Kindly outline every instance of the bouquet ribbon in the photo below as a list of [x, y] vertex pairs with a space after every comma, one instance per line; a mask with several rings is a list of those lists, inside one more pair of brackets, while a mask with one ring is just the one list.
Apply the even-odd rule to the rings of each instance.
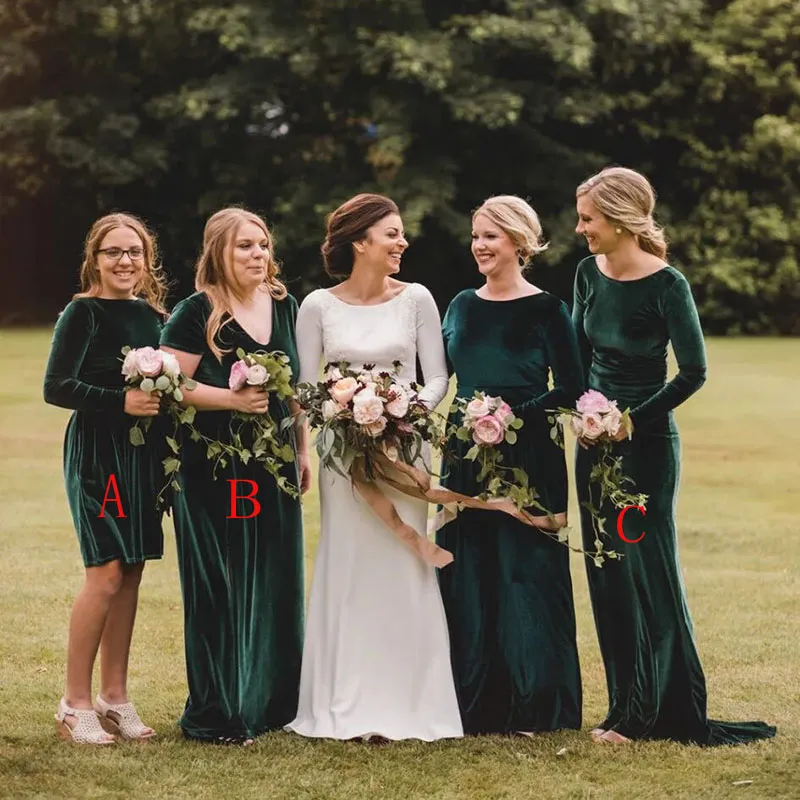
[[370, 455], [370, 464], [373, 477], [368, 477], [364, 456], [356, 458], [351, 465], [350, 473], [353, 484], [376, 515], [386, 524], [399, 540], [407, 546], [426, 563], [441, 568], [451, 563], [454, 559], [452, 553], [440, 547], [402, 520], [393, 504], [384, 494], [375, 481], [379, 480], [407, 496], [433, 504], [439, 504], [441, 508], [429, 524], [429, 531], [435, 531], [454, 519], [460, 509], [467, 508], [496, 511], [506, 513], [528, 526], [554, 531], [564, 527], [567, 521], [566, 513], [547, 515], [533, 515], [523, 509], [518, 509], [509, 497], [485, 500], [449, 490], [432, 484], [431, 477], [425, 471], [401, 461], [392, 461], [383, 454]]

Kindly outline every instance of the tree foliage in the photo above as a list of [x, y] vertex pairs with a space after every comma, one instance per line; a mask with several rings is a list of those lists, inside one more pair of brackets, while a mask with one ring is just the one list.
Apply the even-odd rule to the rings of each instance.
[[122, 207], [144, 216], [159, 232], [167, 268], [178, 280], [177, 295], [187, 291], [205, 217], [223, 204], [240, 203], [264, 213], [274, 227], [286, 274], [300, 296], [323, 279], [318, 251], [327, 212], [356, 191], [376, 190], [396, 198], [414, 242], [404, 276], [426, 282], [442, 302], [476, 278], [468, 249], [470, 210], [492, 193], [516, 193], [529, 198], [540, 213], [552, 245], [535, 280], [567, 298], [580, 246], [574, 235], [574, 186], [607, 163], [622, 163], [648, 173], [660, 193], [659, 213], [672, 238], [674, 260], [692, 279], [708, 331], [800, 333], [798, 276], [800, 125], [796, 52], [800, 52], [800, 7], [790, 0], [314, 0], [2, 0], [0, 14], [0, 221], [7, 257], [20, 266], [33, 261], [48, 278], [44, 292], [35, 270], [15, 270], [5, 305], [48, 317], [73, 287], [83, 233], [96, 215]]

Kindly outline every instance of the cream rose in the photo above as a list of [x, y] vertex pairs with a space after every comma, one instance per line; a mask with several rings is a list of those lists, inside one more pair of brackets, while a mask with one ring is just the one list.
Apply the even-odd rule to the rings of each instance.
[[344, 410], [346, 408], [333, 400], [324, 400], [321, 408], [323, 420], [328, 421]]
[[327, 381], [333, 381], [335, 382], [341, 380], [343, 376], [339, 368], [337, 367], [332, 367], [326, 372], [325, 379]]
[[586, 439], [593, 441], [600, 437], [604, 430], [602, 419], [599, 414], [591, 413], [586, 413], [582, 415], [582, 431], [581, 436]]
[[162, 351], [162, 360], [164, 373], [172, 377], [177, 377], [180, 373], [180, 365], [177, 359], [173, 354]]
[[408, 411], [409, 405], [409, 399], [403, 388], [393, 383], [388, 392], [392, 398], [386, 405], [386, 409], [387, 413], [396, 418], [401, 418], [405, 416]]
[[343, 406], [347, 405], [353, 398], [359, 387], [358, 381], [351, 377], [347, 377], [337, 380], [329, 390], [331, 397], [338, 403]]
[[259, 364], [255, 364], [248, 367], [246, 383], [250, 385], [259, 386], [267, 382], [268, 374], [266, 367]]
[[488, 399], [484, 398], [475, 398], [467, 404], [465, 414], [468, 418], [477, 420], [478, 419], [487, 416], [490, 412], [490, 405]]
[[139, 374], [137, 352], [135, 349], [131, 349], [126, 355], [123, 362], [121, 370], [122, 374], [127, 378], [133, 377]]
[[376, 438], [382, 434], [387, 425], [387, 421], [384, 416], [380, 416], [378, 419], [371, 423], [364, 426], [364, 429], [371, 437]]
[[[353, 399], [353, 415], [355, 422], [361, 425], [371, 425], [383, 416], [384, 409], [382, 400], [373, 394], [364, 392], [359, 392]], [[386, 422], [384, 418], [384, 427]]]
[[614, 407], [607, 414], [606, 413], [602, 419], [604, 431], [612, 437], [617, 435], [619, 431], [621, 423], [622, 415], [618, 408]]

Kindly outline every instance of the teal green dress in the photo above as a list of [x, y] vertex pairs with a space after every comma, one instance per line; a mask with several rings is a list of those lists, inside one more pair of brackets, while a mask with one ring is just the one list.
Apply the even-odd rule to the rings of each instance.
[[[465, 509], [437, 533], [438, 544], [454, 553], [455, 561], [438, 574], [449, 627], [452, 664], [465, 733], [478, 734], [581, 728], [581, 687], [568, 548], [503, 513]], [[482, 300], [472, 289], [455, 296], [444, 318], [443, 331], [448, 359], [458, 381], [457, 396], [469, 398], [476, 389], [503, 398], [525, 422], [515, 446], [503, 446], [504, 464], [523, 467], [541, 494], [541, 502], [553, 513], [567, 512], [567, 473], [563, 449], [551, 439], [546, 409], [573, 404], [581, 390], [581, 369], [574, 329], [566, 305], [548, 292], [503, 302]], [[452, 440], [457, 458], [442, 481], [448, 487], [471, 496], [479, 493], [476, 464], [462, 459], [471, 443]], [[552, 371], [555, 386], [548, 390], [548, 378]]]
[[[282, 727], [293, 719], [297, 708], [303, 632], [304, 593], [301, 504], [280, 490], [271, 476], [255, 461], [245, 465], [234, 459], [214, 477], [203, 445], [182, 437], [182, 462], [179, 477], [182, 489], [174, 499], [175, 526], [184, 610], [185, 655], [189, 693], [180, 724], [186, 738], [205, 740], [242, 740]], [[299, 374], [294, 332], [297, 304], [292, 296], [273, 302], [273, 329], [268, 344], [255, 342], [234, 319], [222, 328], [217, 342], [231, 351], [219, 362], [206, 344], [206, 324], [211, 308], [205, 293], [195, 293], [176, 306], [162, 333], [161, 345], [202, 356], [193, 378], [202, 383], [226, 389], [238, 346], [249, 352], [283, 350], [290, 358], [293, 375]], [[231, 411], [200, 411], [194, 423], [207, 437], [230, 442]], [[254, 481], [261, 511], [251, 518], [255, 506], [246, 499], [236, 500], [236, 516], [231, 513], [232, 486], [239, 497], [251, 493], [252, 484], [231, 481]], [[290, 413], [285, 402], [271, 394], [269, 410], [278, 422]], [[286, 464], [285, 475], [297, 486], [296, 465]]]
[[165, 457], [163, 436], [158, 435], [159, 424], [155, 420], [143, 446], [135, 447], [129, 443], [129, 431], [138, 418], [124, 414], [124, 378], [121, 372], [123, 347], [158, 347], [163, 317], [143, 300], [80, 298], [69, 302], [56, 323], [44, 381], [44, 398], [47, 403], [74, 410], [67, 425], [63, 455], [66, 492], [85, 567], [93, 567], [117, 560], [129, 565], [163, 557], [162, 513], [157, 508], [156, 498], [165, 481], [161, 460]]
[[[668, 739], [705, 745], [736, 744], [773, 736], [776, 729], [761, 722], [731, 723], [708, 720], [706, 712], [706, 684], [694, 639], [679, 562], [674, 510], [680, 474], [680, 441], [672, 410], [698, 390], [706, 379], [706, 360], [703, 336], [689, 284], [680, 272], [669, 266], [640, 280], [618, 281], [601, 274], [593, 256], [581, 261], [576, 272], [573, 315], [590, 387], [618, 401], [620, 409], [632, 408], [633, 439], [614, 445], [615, 453], [623, 457], [623, 471], [635, 480], [635, 491], [649, 495], [645, 517], [633, 510], [624, 516], [623, 535], [636, 544], [623, 542], [616, 533], [618, 512], [611, 508], [601, 509], [614, 538], [613, 548], [625, 554], [621, 561], [609, 561], [601, 568], [587, 565], [589, 588], [607, 680], [609, 711], [599, 726], [633, 739]], [[577, 449], [576, 471], [578, 497], [583, 502], [589, 495], [589, 475], [598, 451]], [[590, 549], [594, 536], [590, 515], [583, 509], [581, 520], [585, 547]], [[671, 342], [680, 372], [667, 382], [667, 344]]]

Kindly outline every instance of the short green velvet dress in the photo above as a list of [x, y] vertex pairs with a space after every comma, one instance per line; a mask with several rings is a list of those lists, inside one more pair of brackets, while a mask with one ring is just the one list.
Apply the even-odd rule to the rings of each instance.
[[[503, 513], [466, 509], [437, 533], [438, 544], [454, 553], [455, 561], [438, 574], [450, 632], [451, 658], [465, 733], [478, 734], [552, 730], [581, 727], [581, 687], [568, 548]], [[515, 446], [503, 446], [505, 465], [523, 467], [541, 495], [540, 500], [552, 513], [567, 512], [567, 473], [564, 452], [552, 439], [545, 409], [573, 405], [583, 387], [575, 332], [566, 305], [548, 292], [500, 302], [481, 299], [472, 289], [455, 296], [442, 323], [448, 361], [458, 378], [457, 396], [470, 398], [476, 389], [504, 399], [525, 422]], [[471, 443], [452, 440], [457, 459], [441, 482], [448, 487], [471, 496], [479, 493], [476, 464], [462, 459]], [[554, 387], [547, 389], [552, 370]]]
[[[237, 458], [218, 470], [215, 480], [203, 445], [182, 436], [183, 455], [179, 477], [182, 489], [173, 502], [184, 611], [185, 654], [189, 693], [180, 724], [186, 737], [203, 740], [243, 739], [281, 728], [293, 719], [297, 709], [303, 630], [304, 592], [301, 503], [279, 490], [273, 478], [256, 461], [244, 466]], [[238, 346], [249, 352], [282, 350], [290, 357], [293, 375], [299, 374], [294, 332], [297, 304], [292, 296], [273, 302], [273, 325], [269, 343], [256, 343], [234, 319], [222, 327], [217, 342], [228, 352], [219, 363], [206, 344], [206, 324], [211, 306], [205, 294], [196, 292], [176, 306], [162, 333], [161, 345], [202, 356], [193, 378], [202, 383], [226, 389]], [[250, 518], [231, 518], [231, 480], [256, 482], [261, 513]], [[194, 423], [205, 435], [230, 442], [231, 411], [199, 411]], [[268, 408], [278, 422], [290, 413], [286, 403], [272, 394]], [[252, 502], [238, 499], [236, 513], [242, 517], [254, 511]], [[285, 475], [297, 486], [296, 465], [286, 464]], [[236, 495], [251, 494], [251, 485], [239, 482]]]
[[[154, 422], [144, 446], [134, 447], [129, 443], [129, 431], [138, 418], [124, 413], [124, 378], [121, 372], [123, 347], [158, 347], [162, 316], [144, 301], [91, 298], [80, 298], [69, 302], [56, 324], [44, 381], [44, 398], [47, 403], [74, 410], [66, 430], [63, 459], [67, 495], [85, 567], [92, 567], [118, 560], [129, 565], [163, 557], [162, 513], [157, 510], [156, 498], [165, 481], [161, 460], [164, 456], [164, 438], [158, 435], [158, 421]], [[114, 483], [118, 491], [123, 517], [119, 513]], [[102, 505], [108, 492], [109, 503]]]
[[[613, 547], [625, 554], [621, 561], [609, 561], [601, 568], [587, 565], [589, 588], [607, 680], [609, 711], [599, 727], [636, 739], [668, 739], [705, 745], [736, 744], [773, 736], [776, 729], [761, 722], [731, 723], [708, 720], [706, 710], [706, 684], [695, 643], [679, 561], [674, 510], [680, 475], [680, 441], [672, 410], [698, 390], [706, 379], [706, 360], [703, 336], [689, 284], [680, 272], [669, 266], [639, 280], [619, 281], [603, 275], [592, 256], [580, 262], [576, 274], [573, 316], [587, 373], [587, 384], [632, 411], [633, 439], [614, 445], [615, 453], [623, 457], [623, 472], [635, 480], [635, 491], [649, 495], [645, 517], [633, 510], [624, 516], [623, 533], [628, 540], [642, 539], [635, 544], [622, 541], [616, 533], [618, 512], [609, 507], [602, 510], [614, 538]], [[588, 478], [598, 451], [577, 449], [576, 480], [579, 500], [588, 498]], [[583, 508], [581, 520], [585, 547], [590, 548], [594, 537], [590, 516]], [[672, 345], [680, 372], [667, 382], [667, 343]]]

